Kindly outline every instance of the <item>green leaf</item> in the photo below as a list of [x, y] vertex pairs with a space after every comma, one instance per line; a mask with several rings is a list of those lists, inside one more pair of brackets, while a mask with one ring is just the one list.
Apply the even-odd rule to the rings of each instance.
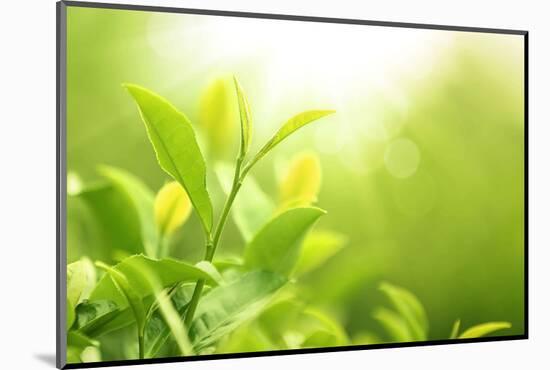
[[239, 82], [235, 76], [234, 78], [234, 82], [238, 100], [240, 117], [241, 127], [241, 132], [240, 157], [243, 158], [247, 153], [250, 146], [252, 135], [252, 121], [251, 117], [250, 110], [247, 98]]
[[234, 135], [237, 124], [236, 120], [237, 108], [234, 99], [233, 88], [233, 81], [227, 76], [223, 76], [215, 79], [210, 82], [200, 97], [199, 112], [199, 123], [202, 130], [207, 139], [209, 152], [213, 154], [216, 158], [224, 157], [233, 146], [234, 142]]
[[184, 187], [192, 202], [195, 209], [199, 215], [204, 228], [208, 235], [211, 231], [213, 214], [211, 201], [206, 188], [206, 168], [204, 160], [196, 140], [195, 133], [187, 117], [180, 112], [168, 101], [156, 94], [142, 87], [131, 84], [124, 84], [137, 103], [150, 140], [156, 153], [157, 159], [161, 168], [169, 174]]
[[71, 328], [75, 320], [75, 309], [70, 300], [67, 299], [66, 304], [66, 327], [67, 331]]
[[380, 344], [384, 341], [375, 334], [371, 332], [365, 331], [357, 333], [353, 338], [352, 341], [353, 346], [354, 345], [361, 345]]
[[455, 321], [453, 325], [450, 337], [450, 339], [456, 339], [458, 336], [460, 328], [460, 323], [461, 323], [459, 319]]
[[130, 283], [125, 274], [118, 270], [110, 267], [104, 263], [98, 262], [97, 266], [107, 271], [106, 277], [108, 275], [116, 288], [124, 297], [133, 314], [136, 323], [139, 336], [142, 336], [145, 325], [146, 311], [141, 297]]
[[82, 334], [75, 331], [70, 331], [67, 335], [67, 345], [73, 347], [82, 348], [82, 349], [88, 346], [98, 346], [99, 342], [88, 337]]
[[161, 235], [170, 235], [187, 220], [191, 212], [192, 206], [189, 197], [183, 188], [176, 182], [169, 182], [163, 186], [157, 194], [154, 205], [155, 217], [155, 221], [160, 234]]
[[132, 205], [138, 218], [141, 238], [146, 255], [152, 257], [156, 257], [157, 253], [158, 241], [159, 236], [155, 227], [153, 207], [154, 196], [150, 189], [140, 180], [136, 177], [128, 172], [117, 168], [106, 166], [101, 166], [98, 171], [113, 184], [120, 192], [126, 196]]
[[420, 341], [427, 339], [428, 323], [427, 317], [424, 308], [418, 299], [410, 292], [404, 289], [385, 282], [380, 285], [380, 290], [386, 294], [392, 302], [397, 311], [401, 314], [410, 328], [410, 332], [414, 340]]
[[[98, 338], [107, 334], [122, 329], [136, 322], [135, 321], [132, 309], [126, 305], [126, 308], [120, 309], [117, 308], [112, 311], [103, 313], [95, 320], [91, 321], [77, 330], [93, 338]], [[146, 310], [153, 304], [154, 298], [152, 295], [143, 299], [143, 305]], [[88, 303], [97, 303], [95, 302], [85, 302]]]
[[[167, 324], [165, 318], [156, 310], [152, 315], [146, 326], [145, 335], [145, 358], [156, 358], [161, 350], [169, 341], [171, 334], [170, 328]], [[183, 319], [194, 289], [194, 285], [188, 285], [176, 288], [171, 296], [173, 304], [179, 318]]]
[[261, 269], [276, 272], [288, 276], [295, 267], [299, 257], [301, 242], [308, 231], [321, 215], [327, 213], [319, 208], [295, 208], [280, 214], [273, 219], [259, 231], [246, 248], [244, 257], [245, 261], [245, 266], [251, 269]]
[[349, 340], [342, 326], [334, 319], [323, 312], [310, 306], [304, 310], [303, 315], [314, 323], [309, 325], [314, 327], [309, 329], [304, 341], [301, 345], [304, 348], [336, 346], [339, 346], [348, 344]]
[[[155, 273], [162, 287], [167, 287], [179, 282], [194, 281], [201, 279], [206, 279], [210, 282], [215, 282], [215, 279], [210, 276], [208, 272], [199, 267], [171, 259], [164, 259], [158, 260], [149, 258], [142, 255], [136, 255], [128, 258], [113, 267], [113, 270], [120, 272], [125, 276], [135, 292], [142, 298], [152, 294], [153, 292], [150, 284], [145, 278], [140, 270], [140, 266], [145, 266], [154, 273]], [[126, 300], [124, 296], [120, 293], [108, 276], [103, 276], [98, 283], [90, 296], [90, 301], [105, 300], [111, 300], [121, 309], [127, 307]]]
[[404, 319], [394, 312], [385, 308], [380, 307], [374, 311], [373, 316], [377, 321], [379, 321], [386, 330], [390, 336], [392, 341], [401, 342], [409, 342], [414, 340], [409, 327]]
[[283, 124], [279, 130], [275, 134], [260, 150], [251, 162], [253, 164], [264, 156], [287, 137], [300, 128], [314, 121], [336, 112], [332, 110], [313, 110], [303, 112], [293, 117]]
[[232, 334], [221, 339], [219, 343], [216, 347], [216, 353], [238, 353], [247, 352], [270, 351], [282, 349], [272, 342], [265, 331], [258, 324], [253, 321], [235, 330]]
[[67, 299], [73, 308], [82, 300], [87, 298], [91, 290], [95, 283], [96, 276], [95, 269], [91, 261], [84, 257], [79, 260], [68, 265], [67, 266]]
[[204, 260], [197, 263], [195, 266], [208, 274], [211, 279], [218, 285], [224, 285], [225, 283], [223, 278], [220, 273], [217, 269], [211, 262], [207, 261]]
[[165, 325], [168, 327], [174, 338], [180, 351], [177, 355], [192, 355], [193, 351], [183, 320], [174, 306], [169, 295], [164, 291], [159, 279], [157, 277], [155, 273], [142, 261], [139, 270], [149, 283], [154, 293], [156, 306], [164, 320]]
[[[87, 187], [75, 197], [68, 197], [68, 204], [81, 205], [82, 211], [89, 211], [90, 216], [83, 220], [81, 227], [82, 231], [81, 241], [86, 243], [84, 250], [95, 260], [103, 260], [109, 262], [115, 261], [115, 253], [122, 250], [131, 254], [142, 253], [145, 249], [145, 244], [142, 238], [140, 222], [138, 214], [129, 198], [117, 187], [109, 183]], [[78, 216], [74, 212], [68, 215], [68, 219], [74, 220]]]
[[296, 275], [301, 275], [311, 271], [320, 266], [327, 260], [343, 248], [348, 239], [344, 235], [330, 231], [320, 231], [314, 230], [306, 236], [302, 246], [302, 252], [298, 261], [296, 269]]
[[120, 313], [120, 310], [114, 302], [106, 300], [94, 301], [96, 302], [85, 301], [79, 304], [75, 309], [76, 317], [76, 329], [92, 337], [98, 337], [96, 330], [108, 322], [114, 319], [116, 315]]
[[[241, 188], [234, 201], [231, 213], [233, 219], [243, 238], [246, 242], [250, 241], [256, 233], [271, 217], [275, 209], [275, 206], [270, 198], [261, 189], [253, 177], [249, 174], [243, 182]], [[228, 195], [231, 189], [234, 172], [230, 166], [225, 164], [220, 164], [216, 166], [216, 173], [224, 192]]]
[[498, 330], [506, 329], [511, 328], [511, 324], [508, 322], [487, 322], [489, 323], [480, 324], [472, 327], [463, 332], [458, 338], [460, 339], [473, 338], [478, 338], [491, 333]]
[[274, 273], [265, 271], [253, 271], [244, 275], [239, 279], [224, 286], [220, 286], [213, 289], [200, 300], [195, 316], [190, 328], [190, 337], [197, 352], [215, 343], [224, 336], [230, 333], [244, 323], [256, 317], [266, 306], [275, 292], [279, 290], [286, 282], [286, 278]]

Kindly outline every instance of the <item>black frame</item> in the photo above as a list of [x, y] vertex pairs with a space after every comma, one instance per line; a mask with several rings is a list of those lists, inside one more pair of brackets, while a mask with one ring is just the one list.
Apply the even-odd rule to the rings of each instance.
[[[338, 18], [214, 10], [106, 3], [71, 1], [62, 1], [56, 3], [57, 26], [56, 101], [56, 127], [57, 131], [56, 150], [56, 242], [57, 246], [56, 261], [56, 366], [60, 369], [90, 368], [116, 366], [224, 359], [332, 352], [352, 351], [373, 349], [413, 347], [436, 345], [489, 342], [528, 339], [528, 277], [528, 118], [528, 59], [528, 31], [520, 30], [454, 26]], [[390, 343], [379, 344], [265, 351], [222, 354], [213, 354], [163, 358], [107, 361], [73, 364], [66, 364], [66, 242], [66, 87], [66, 7], [77, 7], [203, 15], [231, 17], [250, 18], [360, 25], [470, 32], [519, 35], [524, 37], [524, 334], [466, 339], [429, 340], [418, 342]]]

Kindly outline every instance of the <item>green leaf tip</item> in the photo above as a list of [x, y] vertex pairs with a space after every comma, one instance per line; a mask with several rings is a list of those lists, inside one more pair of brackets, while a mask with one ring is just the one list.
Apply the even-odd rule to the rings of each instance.
[[405, 289], [386, 282], [382, 282], [379, 287], [379, 288], [390, 300], [397, 311], [405, 321], [414, 340], [426, 340], [427, 338], [429, 324], [425, 310], [418, 298], [412, 293]]
[[463, 332], [458, 338], [461, 339], [478, 338], [491, 333], [498, 330], [507, 329], [511, 328], [511, 323], [507, 322], [488, 322], [486, 323], [477, 325], [470, 328]]
[[210, 234], [213, 221], [213, 210], [209, 194], [206, 187], [206, 165], [197, 141], [194, 129], [186, 116], [175, 108], [169, 101], [157, 94], [138, 85], [127, 83], [123, 85], [134, 99], [138, 107], [142, 120], [145, 124], [147, 133], [156, 155], [160, 167], [182, 185], [189, 196], [194, 208], [198, 214], [206, 234]]
[[327, 116], [336, 112], [335, 110], [308, 110], [310, 111], [305, 111], [294, 116], [285, 122], [274, 135], [262, 148], [251, 161], [250, 166], [251, 166], [264, 156], [280, 143], [293, 133], [308, 124]]
[[248, 151], [252, 137], [252, 122], [249, 104], [246, 96], [236, 76], [233, 76], [233, 79], [237, 96], [239, 109], [240, 118], [241, 126], [241, 145], [239, 154], [241, 158], [244, 158]]
[[248, 268], [255, 268], [275, 272], [287, 276], [294, 270], [298, 261], [301, 251], [302, 242], [305, 236], [318, 219], [327, 212], [319, 208], [311, 207], [304, 207], [290, 209], [276, 216], [263, 227], [254, 237], [246, 247], [244, 256], [245, 264]]

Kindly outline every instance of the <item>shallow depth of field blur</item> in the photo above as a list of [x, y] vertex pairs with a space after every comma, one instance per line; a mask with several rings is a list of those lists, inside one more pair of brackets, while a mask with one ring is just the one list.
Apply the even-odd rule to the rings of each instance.
[[[235, 158], [240, 133], [237, 109], [215, 130], [203, 125], [204, 95], [214, 81], [237, 76], [246, 91], [254, 120], [253, 152], [290, 116], [306, 109], [334, 109], [336, 113], [292, 136], [254, 168], [253, 175], [266, 194], [277, 198], [277, 182], [290, 158], [305, 151], [319, 155], [322, 171], [322, 183], [317, 205], [328, 212], [315, 227], [344, 234], [347, 242], [340, 252], [302, 280], [304, 298], [337, 318], [351, 338], [368, 333], [384, 338], [385, 332], [371, 314], [376, 307], [389, 305], [378, 287], [383, 280], [412, 291], [424, 305], [430, 322], [429, 339], [448, 339], [453, 321], [460, 318], [465, 328], [486, 321], [508, 321], [513, 326], [494, 335], [511, 335], [524, 333], [524, 167], [523, 40], [522, 36], [334, 24], [81, 8], [68, 9], [67, 142], [68, 192], [102, 180], [96, 168], [104, 164], [128, 170], [156, 192], [169, 177], [160, 169], [133, 101], [120, 84], [134, 82], [162, 95], [188, 116], [194, 127], [209, 170], [206, 177], [216, 216], [223, 205], [222, 193], [209, 164]], [[79, 214], [84, 206], [73, 199], [68, 206], [68, 263], [83, 256], [105, 259], [92, 228], [83, 227]], [[193, 262], [200, 261], [205, 250], [199, 220], [195, 212], [173, 238], [170, 255]], [[242, 252], [243, 241], [230, 218], [218, 250], [219, 256]]]

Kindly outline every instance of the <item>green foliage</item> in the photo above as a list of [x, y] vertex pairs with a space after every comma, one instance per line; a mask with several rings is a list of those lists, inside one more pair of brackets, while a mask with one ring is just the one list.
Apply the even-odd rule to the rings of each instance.
[[162, 169], [169, 174], [184, 187], [201, 219], [204, 229], [209, 233], [212, 227], [212, 205], [206, 187], [206, 167], [199, 147], [196, 140], [194, 130], [186, 116], [181, 113], [171, 104], [163, 98], [152, 92], [136, 85], [126, 84], [125, 86], [135, 100], [139, 108], [142, 119], [146, 126], [148, 135], [156, 153], [158, 162]]
[[157, 254], [156, 249], [158, 245], [158, 236], [154, 221], [154, 216], [152, 211], [154, 198], [152, 192], [139, 179], [127, 172], [113, 167], [103, 166], [98, 171], [107, 179], [121, 192], [126, 195], [136, 212], [139, 223], [140, 233], [146, 255], [154, 258]]
[[250, 111], [250, 109], [247, 98], [241, 86], [236, 77], [234, 77], [234, 82], [238, 100], [239, 110], [241, 126], [241, 140], [240, 151], [239, 156], [243, 158], [247, 154], [250, 144], [252, 137], [252, 121]]
[[[154, 223], [153, 206], [154, 194], [141, 180], [126, 171], [108, 166], [100, 166], [98, 171], [107, 181], [85, 187], [68, 199], [69, 204], [82, 200], [93, 215], [97, 225], [98, 234], [97, 243], [89, 247], [90, 253], [98, 259], [103, 259], [110, 262], [119, 259], [119, 255], [129, 255], [137, 253], [145, 253], [149, 256], [156, 257], [159, 239]], [[90, 228], [90, 221], [85, 225]], [[119, 230], [125, 230], [124, 234]]]
[[224, 158], [228, 151], [232, 148], [233, 141], [233, 136], [236, 126], [236, 105], [233, 100], [233, 83], [232, 79], [225, 77], [221, 77], [215, 79], [209, 83], [200, 97], [199, 112], [199, 123], [201, 127], [201, 131], [207, 139], [209, 153], [216, 159]]
[[96, 276], [94, 267], [91, 261], [86, 258], [81, 258], [80, 260], [72, 263], [67, 266], [67, 299], [74, 308], [80, 301], [87, 299], [87, 298], [91, 290], [95, 284], [95, 276]]
[[428, 335], [428, 320], [424, 308], [416, 296], [404, 289], [383, 281], [380, 285], [380, 289], [390, 300], [396, 311], [392, 311], [385, 308], [379, 308], [374, 312], [373, 317], [383, 325], [394, 341], [422, 341], [427, 339]]
[[[428, 340], [428, 329], [429, 325], [427, 316], [423, 306], [415, 295], [403, 288], [384, 282], [380, 286], [380, 290], [389, 298], [397, 312], [379, 306], [373, 313], [373, 317], [384, 327], [391, 341], [402, 342]], [[459, 335], [461, 320], [456, 320], [453, 324], [449, 339], [457, 339], [478, 338], [498, 330], [511, 328], [511, 324], [507, 322], [490, 322], [474, 326], [468, 329]]]
[[428, 327], [428, 322], [424, 308], [417, 298], [410, 292], [406, 290], [385, 282], [380, 285], [380, 290], [385, 293], [392, 303], [400, 316], [404, 318], [412, 338], [412, 340], [422, 341], [427, 339]]
[[137, 327], [139, 350], [139, 357], [143, 358], [144, 345], [143, 338], [145, 325], [146, 313], [142, 299], [128, 280], [124, 273], [120, 272], [120, 268], [116, 269], [110, 267], [98, 261], [97, 266], [107, 271], [107, 272], [118, 292], [120, 292], [124, 297], [133, 314]]
[[318, 208], [293, 208], [275, 217], [261, 229], [247, 246], [244, 255], [245, 264], [248, 268], [253, 269], [257, 268], [275, 272], [288, 276], [294, 269], [300, 255], [300, 250], [301, 242], [309, 229], [325, 211]]
[[270, 140], [262, 147], [251, 162], [253, 164], [255, 163], [268, 153], [275, 147], [294, 132], [304, 126], [328, 115], [335, 113], [333, 110], [315, 110], [303, 112], [293, 117], [283, 124]]
[[84, 301], [76, 307], [76, 329], [85, 334], [94, 337], [99, 337], [101, 334], [100, 330], [106, 323], [110, 321], [119, 314], [120, 310], [114, 302], [107, 300], [97, 300], [92, 302]]
[[410, 331], [410, 329], [405, 319], [401, 317], [395, 312], [391, 310], [387, 309], [383, 307], [379, 307], [373, 312], [372, 316], [382, 325], [389, 335], [390, 339], [390, 342], [408, 342], [413, 340], [413, 336]]
[[450, 339], [455, 339], [458, 337], [460, 326], [460, 320], [456, 320], [453, 325], [451, 332]]
[[[198, 265], [192, 265], [185, 262], [169, 259], [156, 260], [140, 255], [134, 255], [124, 260], [115, 266], [110, 270], [118, 272], [124, 276], [130, 281], [133, 289], [140, 298], [145, 298], [153, 293], [151, 285], [143, 275], [141, 270], [141, 266], [145, 266], [155, 274], [161, 286], [166, 287], [170, 286], [176, 283], [194, 281], [198, 279], [206, 279], [214, 284], [215, 278], [211, 277], [210, 274]], [[123, 308], [127, 307], [126, 300], [124, 296], [115, 285], [113, 280], [105, 274], [98, 282], [95, 288], [90, 295], [90, 300], [109, 300], [115, 303], [119, 308]]]
[[[162, 353], [161, 351], [169, 346], [172, 336], [172, 332], [163, 315], [156, 310], [150, 309], [151, 313], [146, 327], [145, 336], [145, 346], [146, 350], [145, 355], [146, 358], [153, 358]], [[174, 308], [179, 319], [184, 316], [193, 292], [193, 285], [188, 285], [180, 286], [178, 285], [171, 288], [166, 291], [166, 295], [171, 299]], [[176, 321], [173, 314], [169, 314], [172, 316], [171, 320]]]
[[489, 323], [480, 324], [472, 327], [468, 329], [458, 336], [459, 339], [478, 338], [486, 335], [498, 330], [506, 329], [511, 328], [511, 324], [507, 322], [487, 322]]
[[195, 347], [198, 352], [217, 342], [221, 338], [235, 329], [240, 325], [252, 319], [259, 314], [273, 296], [273, 294], [285, 284], [286, 280], [283, 276], [268, 271], [253, 271], [245, 274], [237, 280], [223, 287], [214, 288], [210, 293], [206, 294], [200, 302], [190, 329], [190, 337]]
[[[69, 362], [97, 361], [103, 358], [156, 358], [167, 356], [264, 350], [342, 346], [352, 343], [377, 343], [385, 341], [365, 330], [350, 339], [341, 315], [335, 310], [315, 304], [301, 282], [303, 277], [310, 278], [348, 243], [347, 235], [329, 229], [315, 230], [314, 225], [326, 211], [311, 206], [317, 202], [322, 182], [321, 162], [314, 152], [301, 153], [292, 159], [280, 181], [272, 187], [279, 191], [273, 197], [263, 191], [249, 172], [257, 162], [289, 136], [302, 127], [332, 113], [329, 109], [302, 112], [285, 123], [254, 157], [246, 161], [251, 144], [253, 127], [248, 100], [239, 82], [234, 78], [235, 96], [240, 118], [240, 146], [235, 165], [218, 161], [214, 168], [226, 201], [216, 222], [206, 183], [207, 168], [190, 121], [168, 101], [144, 88], [130, 84], [125, 85], [137, 104], [160, 167], [177, 181], [165, 183], [156, 195], [139, 179], [124, 170], [103, 166], [98, 170], [106, 181], [92, 186], [80, 183], [69, 199], [81, 201], [92, 214], [100, 234], [98, 248], [102, 253], [88, 255], [105, 273], [97, 280], [93, 262], [85, 257], [67, 266], [67, 332]], [[388, 334], [387, 341], [422, 341], [428, 339], [428, 319], [423, 306], [415, 295], [403, 288], [383, 282], [379, 287], [394, 308], [378, 307], [372, 314]], [[226, 83], [218, 81], [208, 89], [202, 101], [200, 119], [211, 144], [224, 141], [231, 124], [231, 102]], [[169, 243], [181, 239], [175, 237], [190, 215], [191, 204], [199, 217], [204, 240], [199, 240], [192, 233], [188, 247], [194, 251], [204, 242], [204, 258], [195, 264], [175, 257], [167, 247]], [[214, 258], [230, 214], [242, 238], [235, 241], [243, 254], [230, 258]], [[451, 338], [471, 338], [509, 327], [509, 323], [497, 322], [475, 326], [459, 335], [459, 321], [453, 327]], [[113, 354], [102, 343], [121, 342], [120, 349]]]

